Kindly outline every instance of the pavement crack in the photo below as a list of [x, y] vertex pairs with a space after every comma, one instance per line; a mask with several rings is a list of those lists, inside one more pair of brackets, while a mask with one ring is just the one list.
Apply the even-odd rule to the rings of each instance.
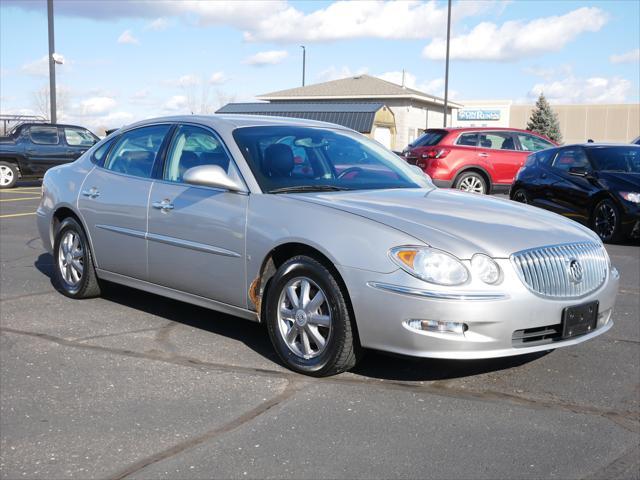
[[175, 445], [141, 460], [120, 471], [108, 479], [113, 480], [122, 480], [129, 476], [139, 472], [149, 466], [167, 459], [235, 430], [241, 427], [274, 408], [282, 404], [288, 400], [300, 389], [303, 384], [294, 381], [288, 380], [286, 385], [282, 392], [268, 400], [261, 403], [255, 407], [230, 421], [205, 433]]
[[78, 338], [73, 339], [73, 342], [84, 342], [90, 340], [105, 338], [114, 337], [124, 335], [160, 330], [167, 328], [167, 324], [166, 326], [152, 327], [141, 329], [124, 331], [120, 332], [105, 334], [91, 336]]
[[640, 453], [640, 445], [635, 445], [607, 466], [583, 478], [586, 480], [615, 479], [623, 479], [628, 478], [638, 472]]
[[46, 290], [48, 291], [37, 292], [26, 294], [2, 298], [0, 299], [0, 303], [5, 302], [23, 299], [26, 298], [45, 295], [53, 293], [55, 293], [55, 290]]

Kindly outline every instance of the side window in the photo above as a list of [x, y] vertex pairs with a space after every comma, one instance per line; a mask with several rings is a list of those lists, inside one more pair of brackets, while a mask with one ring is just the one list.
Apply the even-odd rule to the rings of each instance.
[[116, 138], [111, 138], [97, 148], [94, 152], [91, 159], [93, 163], [98, 165], [102, 165], [110, 148], [113, 144]]
[[64, 130], [65, 139], [68, 145], [72, 146], [89, 147], [95, 144], [96, 142], [95, 138], [87, 131], [83, 129], [73, 128], [69, 128], [65, 127]]
[[31, 126], [29, 130], [29, 134], [32, 142], [37, 144], [56, 145], [59, 143], [58, 128], [56, 127], [42, 126]]
[[457, 145], [468, 146], [474, 146], [474, 147], [478, 145], [478, 134], [476, 133], [465, 133], [461, 134], [456, 143]]
[[581, 148], [565, 149], [560, 150], [554, 159], [552, 166], [557, 169], [567, 172], [572, 168], [589, 168], [590, 165], [585, 153]]
[[174, 136], [164, 169], [163, 179], [174, 182], [182, 182], [184, 173], [191, 168], [203, 165], [219, 165], [231, 178], [238, 179], [239, 175], [234, 165], [219, 138], [207, 130], [199, 127], [184, 125], [179, 127]]
[[500, 150], [515, 150], [515, 143], [513, 138], [511, 134], [507, 132], [489, 132], [485, 134], [480, 134], [480, 139], [479, 146], [483, 148], [495, 149]]
[[170, 125], [157, 125], [155, 126], [143, 127], [122, 134], [110, 155], [105, 164], [105, 168], [117, 172], [140, 177], [150, 177], [152, 172], [153, 166], [164, 139], [170, 129]]
[[547, 141], [533, 135], [520, 133], [521, 134], [517, 134], [522, 150], [535, 152], [541, 150], [549, 148], [554, 147], [554, 145]]

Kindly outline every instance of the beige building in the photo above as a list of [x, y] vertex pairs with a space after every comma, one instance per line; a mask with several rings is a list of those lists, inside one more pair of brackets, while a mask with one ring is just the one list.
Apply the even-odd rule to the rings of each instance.
[[[385, 130], [386, 126], [377, 126], [372, 133], [373, 137], [390, 148], [400, 150], [415, 139], [427, 128], [443, 126], [444, 114], [444, 102], [442, 98], [367, 75], [357, 76], [260, 95], [256, 98], [274, 103], [297, 102], [329, 102], [333, 103], [350, 102], [380, 102], [387, 106], [393, 114], [395, 121], [395, 133]], [[448, 123], [450, 124], [452, 109], [463, 107], [459, 103], [449, 102], [447, 110]]]
[[[567, 144], [584, 142], [591, 139], [597, 142], [617, 142], [628, 143], [640, 135], [640, 104], [585, 104], [551, 105], [558, 117], [563, 138], [563, 143]], [[534, 106], [530, 105], [515, 104], [510, 101], [498, 100], [486, 101], [463, 101], [464, 107], [456, 109], [453, 114], [453, 126], [487, 126], [519, 128], [525, 129]]]

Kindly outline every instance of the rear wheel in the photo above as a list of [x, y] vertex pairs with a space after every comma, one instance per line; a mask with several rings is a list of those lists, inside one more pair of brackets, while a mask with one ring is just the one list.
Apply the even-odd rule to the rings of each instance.
[[599, 236], [603, 242], [612, 243], [620, 240], [621, 232], [621, 222], [619, 210], [613, 202], [609, 199], [605, 199], [596, 204], [592, 214], [592, 228]]
[[0, 189], [5, 189], [14, 187], [18, 180], [19, 176], [17, 168], [14, 164], [7, 162], [0, 162]]
[[288, 368], [301, 373], [318, 377], [332, 375], [348, 370], [356, 364], [359, 354], [359, 349], [354, 337], [353, 320], [348, 307], [346, 297], [332, 273], [323, 265], [314, 259], [306, 256], [297, 256], [283, 263], [271, 280], [266, 299], [266, 321], [271, 340], [278, 355]]
[[75, 219], [69, 217], [62, 221], [56, 233], [54, 244], [54, 273], [56, 282], [61, 292], [70, 298], [79, 299], [90, 298], [100, 295], [100, 289], [93, 262], [89, 244], [82, 228]]
[[459, 190], [476, 193], [483, 194], [487, 193], [488, 189], [487, 187], [487, 183], [481, 174], [474, 172], [465, 172], [460, 175], [456, 180], [454, 187]]
[[529, 195], [526, 190], [522, 189], [515, 190], [517, 191], [513, 194], [512, 200], [521, 203], [528, 204], [530, 203], [530, 199]]

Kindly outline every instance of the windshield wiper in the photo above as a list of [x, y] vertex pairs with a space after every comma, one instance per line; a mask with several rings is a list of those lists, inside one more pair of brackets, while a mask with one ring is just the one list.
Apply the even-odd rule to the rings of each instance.
[[278, 188], [270, 190], [268, 193], [297, 193], [302, 192], [325, 191], [340, 191], [349, 190], [348, 188], [331, 185], [300, 185], [296, 186], [291, 186]]

